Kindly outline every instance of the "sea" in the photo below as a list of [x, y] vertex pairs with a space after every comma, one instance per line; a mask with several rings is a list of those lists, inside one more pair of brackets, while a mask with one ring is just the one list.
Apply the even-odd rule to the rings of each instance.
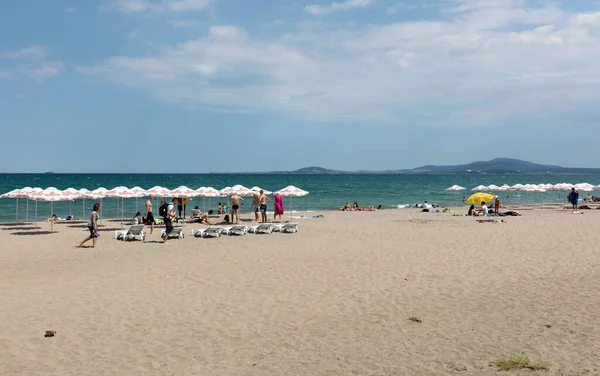
[[[171, 189], [184, 185], [194, 189], [204, 186], [218, 189], [239, 184], [249, 187], [259, 186], [273, 192], [292, 184], [310, 193], [305, 197], [285, 198], [285, 211], [316, 212], [339, 209], [347, 202], [351, 204], [357, 202], [360, 206], [379, 205], [386, 209], [401, 209], [426, 201], [444, 206], [462, 206], [462, 197], [468, 197], [473, 187], [480, 185], [513, 185], [517, 184], [564, 183], [576, 184], [585, 182], [595, 185], [600, 185], [600, 175], [580, 174], [417, 174], [351, 174], [329, 175], [266, 174], [74, 174], [53, 173], [49, 174], [0, 174], [0, 194], [22, 187], [54, 187], [60, 189], [72, 188], [93, 190], [100, 187], [109, 189], [119, 186], [150, 188], [154, 186], [161, 186]], [[87, 218], [95, 200], [77, 200], [73, 202], [37, 203], [23, 199], [15, 199], [0, 199], [0, 222], [34, 221], [37, 207], [37, 220], [48, 219], [53, 213], [60, 217]], [[543, 193], [509, 191], [497, 193], [505, 204], [537, 204], [566, 202], [566, 192], [551, 191]], [[130, 218], [138, 211], [143, 211], [143, 199], [126, 199], [122, 202], [114, 198], [104, 198], [102, 202], [102, 217], [107, 218], [123, 217]], [[213, 198], [209, 200], [198, 197], [189, 199], [187, 211], [196, 206], [204, 210], [215, 209], [219, 202], [224, 202], [227, 198]], [[453, 192], [445, 191], [452, 185], [466, 186], [467, 191]], [[251, 211], [249, 199], [241, 208], [242, 213]], [[600, 192], [589, 192], [593, 195], [600, 195]]]

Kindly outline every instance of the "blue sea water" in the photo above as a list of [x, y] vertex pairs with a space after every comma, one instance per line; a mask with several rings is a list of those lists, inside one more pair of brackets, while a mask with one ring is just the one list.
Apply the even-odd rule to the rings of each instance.
[[[74, 188], [85, 188], [92, 190], [102, 186], [108, 189], [119, 186], [150, 188], [157, 185], [172, 189], [184, 185], [194, 189], [203, 186], [211, 186], [217, 189], [238, 184], [248, 187], [258, 186], [274, 191], [291, 184], [310, 192], [308, 196], [293, 199], [293, 210], [308, 211], [334, 210], [347, 203], [357, 202], [360, 206], [381, 205], [385, 208], [396, 208], [426, 201], [443, 205], [458, 205], [463, 197], [471, 193], [470, 189], [481, 184], [485, 185], [559, 183], [565, 182], [573, 184], [587, 182], [594, 185], [600, 184], [600, 175], [548, 174], [443, 174], [437, 175], [373, 174], [315, 175], [269, 174], [2, 174], [0, 178], [0, 193], [27, 186], [44, 188], [55, 187], [59, 189]], [[499, 193], [504, 204], [534, 203], [564, 203], [566, 192], [551, 191], [546, 193], [510, 192]], [[88, 217], [93, 200], [72, 202], [58, 202], [53, 204], [53, 210], [60, 218], [71, 214], [77, 217]], [[17, 213], [15, 199], [0, 199], [0, 222], [15, 221]], [[117, 217], [121, 210], [115, 198], [105, 198], [102, 210], [104, 217]], [[26, 200], [20, 198], [18, 212], [19, 220], [33, 219], [35, 215], [35, 203], [30, 201], [26, 213]], [[46, 219], [52, 214], [50, 203], [40, 201], [38, 205], [38, 219]], [[124, 217], [133, 217], [136, 211], [136, 199], [125, 199], [124, 204]], [[208, 209], [208, 201], [201, 198], [191, 198], [187, 209], [197, 206]], [[444, 190], [455, 183], [469, 189], [457, 193]], [[212, 198], [209, 207], [216, 210], [217, 203], [225, 198]], [[286, 211], [290, 210], [290, 200], [285, 198]], [[243, 212], [251, 210], [248, 203], [241, 208]], [[140, 211], [143, 206], [143, 198], [137, 204]]]

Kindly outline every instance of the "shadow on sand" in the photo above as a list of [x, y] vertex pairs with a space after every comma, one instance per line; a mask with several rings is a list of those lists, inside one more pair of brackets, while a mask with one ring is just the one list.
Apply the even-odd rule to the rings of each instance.
[[52, 232], [48, 231], [30, 231], [26, 232], [14, 232], [9, 235], [13, 235], [25, 236], [29, 235], [45, 235], [50, 234], [57, 233], [56, 231]]

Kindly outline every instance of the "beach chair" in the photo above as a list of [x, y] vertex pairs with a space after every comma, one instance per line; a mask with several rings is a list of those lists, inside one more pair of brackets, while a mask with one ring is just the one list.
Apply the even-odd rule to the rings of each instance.
[[232, 226], [227, 233], [227, 235], [234, 236], [242, 236], [247, 234], [248, 230], [248, 226]]
[[253, 233], [256, 234], [270, 234], [272, 233], [274, 228], [273, 224], [269, 223], [265, 223], [267, 224], [262, 224], [255, 226], [249, 226], [249, 230], [248, 231]]
[[194, 237], [200, 238], [203, 237], [203, 233], [206, 229], [204, 228], [202, 229], [192, 229], [191, 235]]
[[223, 232], [227, 232], [221, 227], [207, 227], [202, 233], [202, 237], [205, 238], [214, 238], [219, 237], [221, 236]]
[[[173, 231], [169, 234], [168, 239], [183, 239], [184, 237], [183, 227], [174, 227]], [[167, 230], [162, 230], [161, 234], [161, 238], [165, 235], [166, 231]]]
[[145, 237], [144, 229], [144, 225], [133, 225], [127, 230], [119, 230], [115, 231], [115, 239], [126, 241], [124, 240], [137, 240], [144, 241]]
[[298, 224], [296, 223], [288, 223], [284, 225], [280, 230], [281, 233], [294, 233], [298, 232]]
[[199, 218], [201, 213], [201, 210], [199, 209], [192, 209], [191, 212], [191, 217], [194, 218]]

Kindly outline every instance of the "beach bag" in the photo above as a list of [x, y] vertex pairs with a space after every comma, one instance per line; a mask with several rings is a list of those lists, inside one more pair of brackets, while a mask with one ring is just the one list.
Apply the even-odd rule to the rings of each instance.
[[163, 203], [159, 208], [159, 214], [162, 218], [163, 217], [167, 216], [168, 204], [169, 203]]

